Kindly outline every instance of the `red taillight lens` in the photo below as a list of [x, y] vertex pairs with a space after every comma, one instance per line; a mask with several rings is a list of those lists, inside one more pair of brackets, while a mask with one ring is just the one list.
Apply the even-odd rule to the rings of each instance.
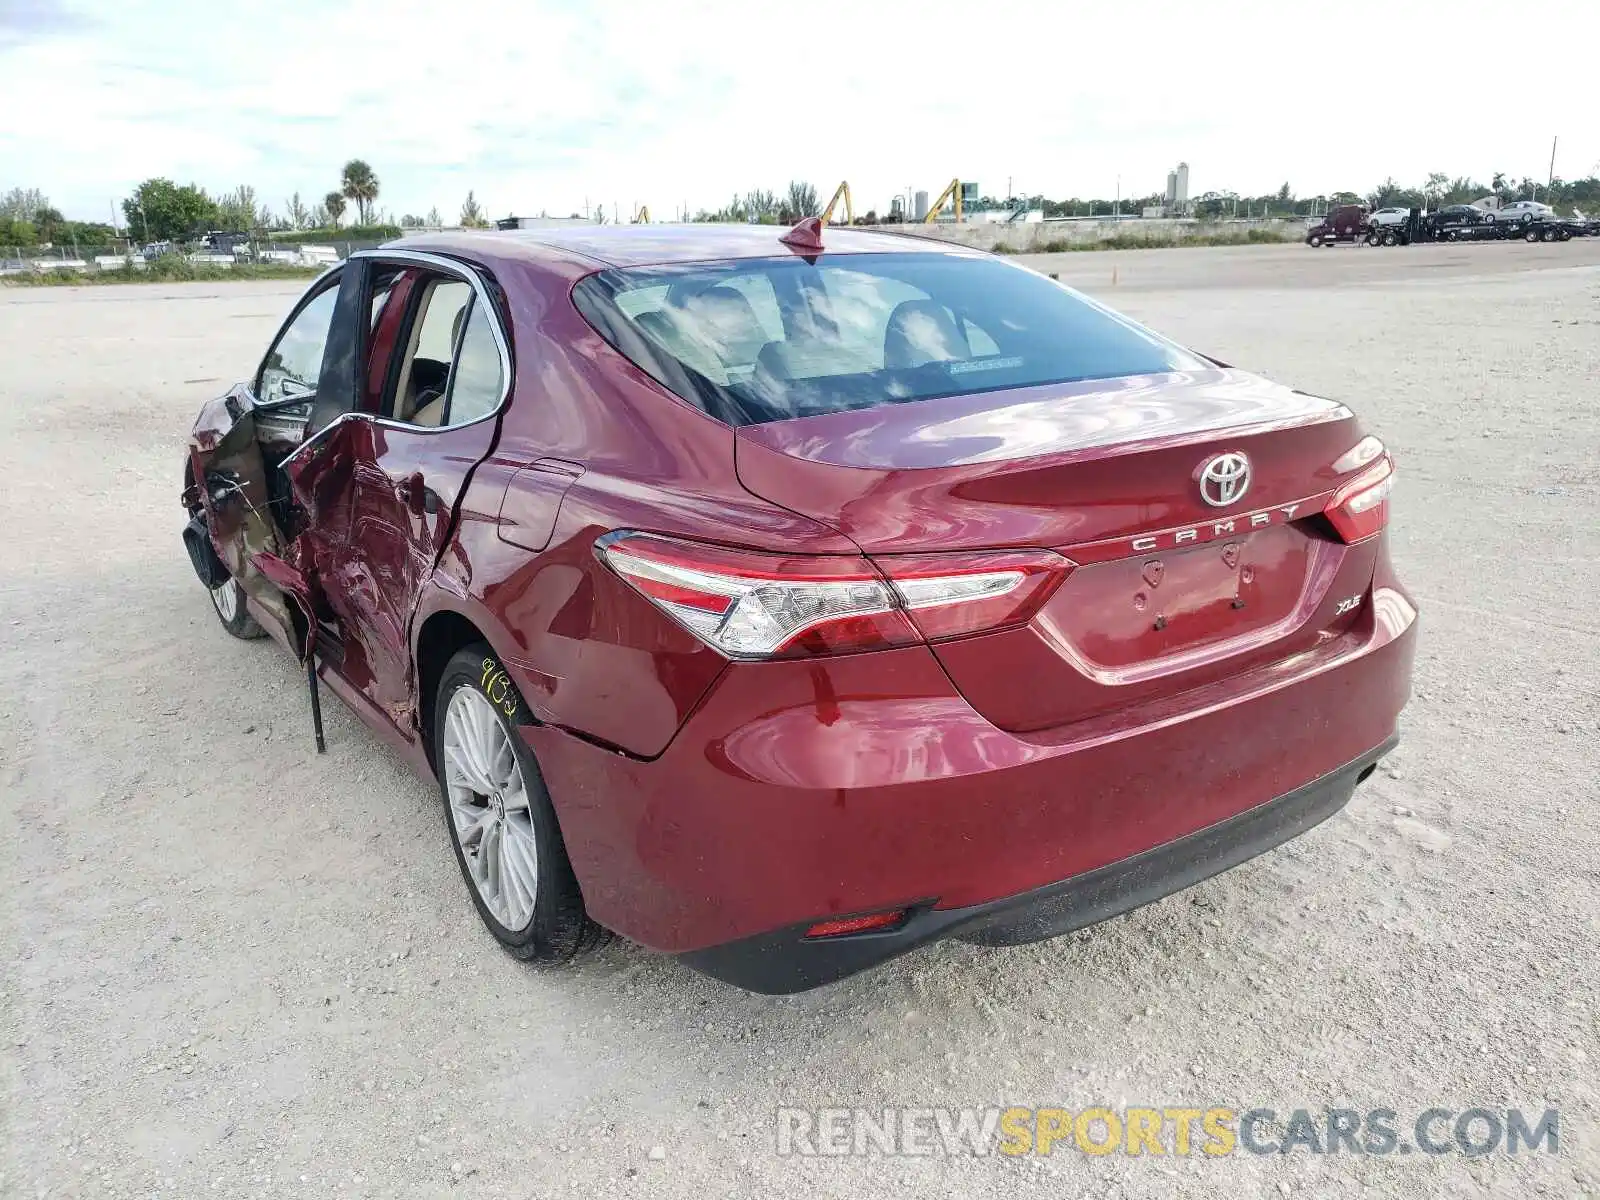
[[917, 642], [918, 638], [880, 574], [865, 558], [842, 556], [793, 556], [723, 548], [640, 534], [628, 534], [603, 541], [597, 549], [608, 565], [654, 604], [712, 646], [733, 657], [793, 657], [869, 649]]
[[906, 915], [906, 910], [899, 909], [890, 911], [825, 921], [812, 925], [804, 935], [808, 939], [836, 937], [888, 928], [898, 925]]
[[1325, 514], [1342, 540], [1352, 544], [1373, 536], [1382, 531], [1388, 520], [1388, 500], [1393, 481], [1394, 467], [1392, 460], [1386, 454], [1372, 466], [1339, 488], [1327, 504]]
[[626, 533], [601, 539], [596, 551], [619, 576], [691, 632], [730, 657], [795, 657], [873, 649], [999, 628], [1027, 621], [1071, 569], [1071, 562], [1048, 551], [997, 551], [966, 554], [892, 556], [875, 563], [862, 557], [785, 555], [705, 545], [645, 534]]
[[1028, 550], [942, 555], [883, 556], [875, 560], [886, 574], [913, 623], [925, 638], [933, 640], [1026, 623], [1068, 575], [1074, 564], [1054, 552]]

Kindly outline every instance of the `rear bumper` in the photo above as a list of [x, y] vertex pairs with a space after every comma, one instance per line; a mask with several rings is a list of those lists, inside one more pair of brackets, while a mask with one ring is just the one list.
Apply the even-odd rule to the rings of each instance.
[[[1342, 805], [1359, 775], [1389, 746], [1410, 687], [1416, 610], [1383, 564], [1356, 626], [1312, 649], [1200, 687], [1038, 733], [1016, 734], [992, 726], [965, 701], [926, 646], [821, 660], [732, 665], [725, 671], [660, 756], [645, 762], [545, 725], [523, 729], [545, 774], [586, 904], [595, 920], [642, 944], [757, 990], [793, 990], [838, 977], [935, 937], [958, 935], [997, 941], [1053, 935], [1180, 888], [1294, 835]], [[915, 912], [899, 930], [798, 947], [796, 930], [827, 918], [899, 908]], [[794, 955], [794, 967], [747, 965]]]
[[756, 993], [787, 994], [831, 983], [933, 941], [953, 937], [983, 945], [1008, 946], [1048, 939], [1100, 922], [1193, 885], [1294, 838], [1336, 813], [1399, 739], [1393, 735], [1380, 746], [1310, 784], [1209, 827], [1112, 864], [1018, 895], [957, 909], [918, 908], [894, 930], [807, 940], [806, 924], [681, 955], [683, 961], [698, 971]]

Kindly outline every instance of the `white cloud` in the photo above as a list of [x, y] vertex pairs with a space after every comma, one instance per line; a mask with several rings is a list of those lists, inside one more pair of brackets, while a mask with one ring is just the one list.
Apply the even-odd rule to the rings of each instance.
[[455, 211], [471, 187], [495, 214], [648, 203], [658, 220], [681, 205], [715, 207], [737, 191], [807, 178], [825, 195], [848, 177], [859, 208], [879, 207], [910, 184], [936, 192], [956, 173], [999, 195], [1008, 185], [1061, 197], [1157, 192], [1175, 161], [1190, 161], [1194, 188], [1261, 193], [1287, 180], [1301, 194], [1372, 187], [1387, 175], [1418, 183], [1428, 171], [1544, 177], [1553, 133], [1562, 136], [1557, 172], [1572, 178], [1600, 170], [1600, 129], [1592, 119], [1591, 60], [1600, 31], [1600, 7], [1587, 0], [1555, 0], [1536, 9], [1547, 35], [1469, 19], [1459, 0], [1426, 0], [1382, 9], [1386, 34], [1372, 37], [1342, 9], [1247, 0], [1207, 7], [1188, 0], [1149, 0], [1138, 6], [946, 2], [801, 6], [719, 0], [675, 4], [358, 0], [219, 6], [149, 0], [63, 9], [32, 0], [30, 23], [0, 31], [0, 182], [42, 187], [69, 215], [97, 218], [146, 175], [163, 174], [218, 190], [248, 182], [274, 208], [296, 189], [309, 201], [335, 186], [344, 159], [365, 157], [382, 179], [381, 206], [395, 212]]

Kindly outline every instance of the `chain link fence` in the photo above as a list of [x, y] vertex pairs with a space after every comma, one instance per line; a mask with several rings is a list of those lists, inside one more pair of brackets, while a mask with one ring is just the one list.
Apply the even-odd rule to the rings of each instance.
[[157, 243], [142, 245], [125, 241], [95, 245], [0, 246], [0, 276], [55, 273], [136, 272], [149, 269], [152, 263], [186, 262], [192, 265], [225, 270], [239, 264], [279, 266], [312, 269], [329, 266], [348, 257], [354, 251], [384, 244], [376, 240], [283, 241], [267, 238], [219, 238], [212, 242], [191, 244]]

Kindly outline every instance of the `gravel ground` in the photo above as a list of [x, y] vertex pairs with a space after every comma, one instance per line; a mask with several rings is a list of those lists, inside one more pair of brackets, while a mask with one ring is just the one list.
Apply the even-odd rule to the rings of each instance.
[[[179, 548], [177, 495], [182, 439], [201, 401], [251, 370], [296, 286], [260, 284], [0, 291], [0, 452], [9, 544], [0, 564], [0, 769], [5, 803], [2, 1196], [800, 1196], [1599, 1195], [1600, 931], [1600, 615], [1600, 241], [1567, 245], [1310, 251], [1298, 246], [1060, 257], [1038, 262], [1211, 354], [1352, 402], [1399, 455], [1394, 555], [1424, 610], [1423, 642], [1401, 747], [1342, 813], [1301, 839], [1201, 886], [1093, 930], [1016, 951], [942, 945], [836, 987], [784, 1000], [745, 995], [622, 942], [564, 972], [534, 972], [498, 952], [471, 912], [432, 790], [332, 701], [326, 757], [314, 756], [300, 677], [272, 642], [236, 643], [221, 631]], [[1426, 1107], [1561, 1109], [1560, 1155], [1126, 1157], [793, 1159], [774, 1153], [774, 1106], [1015, 1104], [1395, 1108], [1405, 1121]]]

